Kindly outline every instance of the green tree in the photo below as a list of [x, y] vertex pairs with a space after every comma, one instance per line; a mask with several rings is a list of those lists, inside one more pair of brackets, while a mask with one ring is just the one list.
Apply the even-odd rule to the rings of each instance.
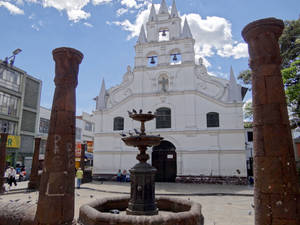
[[300, 19], [296, 20], [288, 21], [284, 21], [285, 27], [281, 36], [279, 40], [281, 56], [282, 56], [282, 68], [286, 68], [290, 67], [293, 62], [297, 59], [299, 59], [300, 53]]
[[253, 119], [253, 112], [252, 101], [249, 101], [245, 103], [243, 107], [244, 115], [244, 119], [248, 121], [252, 121]]
[[290, 66], [281, 70], [284, 84], [285, 86], [285, 92], [287, 99], [288, 104], [295, 116], [295, 117], [300, 118], [300, 59], [296, 60], [290, 64]]
[[238, 78], [238, 80], [241, 80], [245, 86], [246, 85], [249, 89], [250, 90], [251, 90], [252, 78], [251, 74], [251, 70], [247, 69], [248, 70], [245, 70], [239, 73]]

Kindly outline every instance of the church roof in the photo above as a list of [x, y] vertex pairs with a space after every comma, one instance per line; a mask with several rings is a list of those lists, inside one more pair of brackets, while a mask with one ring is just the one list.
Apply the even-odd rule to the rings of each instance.
[[104, 79], [102, 81], [101, 89], [99, 94], [100, 95], [96, 97], [96, 110], [102, 110], [106, 108], [106, 91]]
[[152, 4], [150, 13], [149, 18], [148, 22], [149, 20], [149, 22], [153, 21], [157, 21], [157, 17], [156, 12], [154, 5], [155, 4]]
[[230, 75], [228, 95], [228, 102], [239, 101], [237, 102], [242, 101], [242, 99], [241, 86], [237, 84], [236, 79], [234, 75], [232, 67], [230, 69]]
[[146, 35], [145, 32], [144, 25], [142, 25], [139, 37], [137, 42], [140, 43], [146, 43], [147, 41]]
[[168, 8], [166, 3], [165, 0], [162, 0], [159, 11], [159, 14], [169, 14]]
[[173, 2], [171, 12], [171, 16], [172, 18], [179, 17], [178, 12], [176, 5], [175, 0], [173, 0]]
[[188, 23], [187, 20], [187, 18], [185, 18], [184, 24], [182, 32], [182, 38], [192, 38], [192, 34]]

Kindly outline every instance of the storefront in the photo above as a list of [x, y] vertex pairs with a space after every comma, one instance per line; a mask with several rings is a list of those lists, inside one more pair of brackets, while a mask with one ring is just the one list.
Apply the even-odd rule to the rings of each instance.
[[13, 166], [15, 167], [18, 161], [18, 149], [19, 151], [21, 141], [20, 140], [20, 136], [10, 135], [8, 135], [6, 146], [7, 149], [6, 154], [6, 160], [7, 166]]
[[[85, 158], [85, 165], [90, 167], [91, 166], [93, 165], [93, 156], [94, 142], [92, 141], [86, 141]], [[77, 170], [80, 166], [81, 154], [82, 148], [82, 144], [79, 142], [76, 143], [75, 154], [75, 167]]]

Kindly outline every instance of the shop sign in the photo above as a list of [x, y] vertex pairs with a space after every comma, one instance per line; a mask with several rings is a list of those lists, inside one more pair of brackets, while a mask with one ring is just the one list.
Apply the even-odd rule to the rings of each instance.
[[[8, 135], [7, 140], [6, 147], [9, 148], [20, 148], [20, 136]], [[0, 139], [1, 141], [1, 137], [0, 135]]]
[[75, 157], [76, 157], [80, 158], [81, 156], [81, 143], [76, 143], [75, 153]]
[[87, 146], [87, 152], [92, 153], [93, 153], [93, 148], [94, 142], [92, 141], [88, 141], [86, 142]]

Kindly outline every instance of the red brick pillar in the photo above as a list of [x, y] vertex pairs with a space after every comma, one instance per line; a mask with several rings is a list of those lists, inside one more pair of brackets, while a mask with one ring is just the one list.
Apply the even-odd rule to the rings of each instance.
[[39, 185], [38, 170], [39, 162], [39, 158], [40, 146], [41, 138], [35, 138], [35, 145], [34, 152], [32, 160], [32, 164], [30, 176], [30, 180], [28, 184], [28, 189], [38, 189]]
[[272, 18], [267, 18], [250, 23], [243, 29], [242, 34], [245, 40], [248, 44], [250, 59], [249, 63], [252, 70], [252, 91], [254, 118], [254, 175], [255, 181], [254, 192], [255, 214], [255, 225], [300, 225], [300, 199], [292, 140], [288, 117], [286, 101], [281, 73], [281, 59], [278, 41], [284, 27], [283, 21]]
[[63, 48], [53, 50], [53, 56], [55, 63], [55, 77], [54, 81], [56, 86], [54, 95], [47, 143], [46, 148], [43, 172], [40, 184], [36, 218], [39, 225], [68, 225], [75, 224], [74, 215], [74, 190], [75, 168], [75, 126], [76, 94], [76, 89], [78, 78], [79, 65], [84, 55], [77, 50], [70, 48]]
[[5, 189], [4, 184], [5, 184], [5, 180], [4, 176], [6, 164], [6, 145], [8, 134], [6, 133], [1, 133], [0, 151], [0, 193], [4, 193]]

